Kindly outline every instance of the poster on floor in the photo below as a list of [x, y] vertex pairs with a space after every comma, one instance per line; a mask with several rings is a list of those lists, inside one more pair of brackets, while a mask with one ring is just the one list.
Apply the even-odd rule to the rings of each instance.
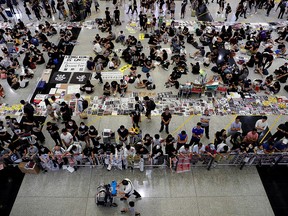
[[191, 170], [190, 157], [185, 157], [179, 156], [178, 159], [177, 167], [176, 168], [176, 172], [179, 173], [187, 172]]
[[74, 72], [70, 81], [71, 84], [85, 84], [88, 79], [89, 81], [92, 75], [91, 73], [84, 73], [78, 72]]
[[69, 79], [71, 75], [71, 73], [69, 72], [54, 72], [50, 79], [49, 83], [68, 83]]
[[64, 72], [85, 72], [86, 68], [86, 64], [89, 58], [89, 56], [65, 56], [65, 57], [61, 66], [59, 70], [59, 71]]

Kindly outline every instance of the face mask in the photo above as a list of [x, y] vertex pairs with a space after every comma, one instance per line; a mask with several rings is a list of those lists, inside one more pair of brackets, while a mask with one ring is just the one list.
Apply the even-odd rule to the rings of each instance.
[[85, 125], [81, 125], [81, 128], [84, 129], [85, 127]]
[[120, 130], [122, 132], [125, 130]]
[[10, 122], [10, 120], [7, 120], [6, 123], [9, 124]]
[[70, 126], [73, 126], [73, 123], [69, 123]]
[[90, 129], [91, 132], [95, 131], [93, 130], [95, 129]]

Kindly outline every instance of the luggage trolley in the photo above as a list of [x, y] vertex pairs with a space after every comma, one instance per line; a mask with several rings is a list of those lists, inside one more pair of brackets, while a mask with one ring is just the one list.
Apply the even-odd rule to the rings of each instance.
[[97, 192], [95, 196], [95, 203], [98, 207], [100, 205], [102, 206], [117, 207], [118, 205], [114, 202], [114, 198], [117, 194], [117, 183], [116, 181], [112, 181], [111, 184], [102, 184], [97, 187]]

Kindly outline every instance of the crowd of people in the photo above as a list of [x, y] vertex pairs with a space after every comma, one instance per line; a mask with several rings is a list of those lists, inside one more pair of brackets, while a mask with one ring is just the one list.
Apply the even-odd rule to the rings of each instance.
[[[99, 165], [110, 166], [114, 165], [121, 169], [133, 167], [131, 163], [136, 158], [146, 157], [155, 165], [163, 165], [166, 155], [168, 167], [175, 168], [179, 157], [200, 157], [205, 154], [214, 157], [218, 155], [222, 156], [232, 151], [261, 154], [286, 151], [288, 123], [279, 125], [275, 134], [266, 142], [261, 142], [267, 125], [265, 116], [257, 122], [253, 130], [242, 136], [242, 125], [238, 117], [226, 133], [224, 129], [216, 132], [213, 143], [204, 143], [203, 138], [204, 133], [209, 140], [209, 111], [205, 111], [199, 122], [192, 129], [190, 143], [187, 131], [182, 131], [175, 137], [169, 133], [169, 124], [173, 120], [168, 108], [162, 113], [161, 118], [159, 133], [142, 135], [140, 127], [141, 115], [144, 111], [147, 119], [151, 121], [151, 112], [156, 106], [154, 101], [146, 96], [143, 101], [135, 97], [135, 106], [130, 115], [133, 125], [131, 130], [120, 124], [118, 131], [109, 133], [109, 141], [105, 140], [93, 125], [88, 125], [84, 122], [77, 124], [72, 118], [73, 111], [66, 102], [58, 104], [54, 95], [49, 99], [45, 100], [47, 111], [52, 120], [47, 122], [45, 128], [55, 143], [54, 147], [50, 149], [43, 145], [46, 139], [42, 131], [42, 125], [34, 116], [35, 109], [29, 102], [21, 101], [24, 115], [20, 123], [15, 118], [5, 117], [6, 124], [0, 120], [1, 160], [6, 164], [11, 164], [23, 161], [34, 161], [43, 171], [60, 169], [63, 165], [68, 164], [76, 169], [85, 162], [90, 166]], [[288, 71], [287, 62], [274, 71], [267, 71], [278, 58], [287, 58], [286, 49], [288, 27], [277, 29], [278, 37], [273, 36], [273, 30], [261, 28], [257, 30], [242, 26], [235, 28], [224, 26], [220, 29], [204, 23], [192, 33], [188, 27], [179, 27], [173, 20], [169, 26], [164, 22], [160, 23], [156, 16], [152, 16], [152, 22], [148, 23], [147, 10], [154, 11], [157, 5], [154, 1], [140, 2], [141, 10], [139, 14], [139, 27], [148, 39], [149, 49], [149, 54], [145, 54], [142, 42], [132, 35], [127, 35], [121, 30], [117, 36], [112, 30], [113, 26], [121, 24], [120, 13], [117, 5], [112, 16], [110, 8], [105, 8], [105, 19], [97, 19], [98, 29], [108, 34], [105, 38], [96, 33], [93, 49], [96, 55], [87, 61], [87, 68], [95, 72], [100, 84], [104, 83], [100, 73], [105, 69], [115, 70], [124, 62], [132, 65], [129, 74], [118, 82], [114, 80], [103, 85], [103, 95], [107, 97], [119, 94], [124, 97], [129, 85], [133, 83], [135, 88], [146, 88], [154, 91], [157, 85], [152, 78], [154, 68], [159, 67], [171, 71], [166, 86], [174, 86], [179, 89], [179, 78], [190, 73], [198, 75], [202, 69], [213, 65], [212, 70], [220, 76], [224, 83], [228, 85], [229, 92], [237, 92], [241, 93], [254, 91], [256, 85], [249, 78], [249, 67], [264, 78], [256, 81], [260, 84], [260, 90], [264, 90], [269, 94], [277, 94], [281, 87], [280, 83], [286, 83]], [[32, 78], [37, 64], [43, 64], [47, 62], [46, 68], [54, 68], [59, 64], [59, 60], [65, 53], [67, 48], [77, 42], [70, 29], [62, 29], [58, 31], [47, 21], [39, 25], [39, 29], [32, 33], [20, 19], [12, 29], [8, 28], [1, 31], [0, 40], [4, 43], [13, 42], [15, 46], [20, 48], [19, 54], [24, 55], [23, 63], [24, 73], [17, 74], [17, 70], [21, 66], [16, 56], [11, 57], [11, 53], [6, 46], [2, 48], [3, 55], [0, 62], [1, 75], [6, 74], [8, 83], [14, 90], [27, 85], [26, 79]], [[75, 95], [77, 103], [76, 112], [83, 113], [87, 107], [87, 103], [79, 93]], [[173, 19], [175, 11], [175, 1], [159, 1], [160, 12], [165, 3]], [[240, 52], [249, 56], [249, 61], [245, 62], [238, 61], [240, 68], [232, 61], [236, 54]], [[89, 81], [79, 90], [88, 94], [94, 93], [94, 85]], [[41, 14], [38, 1], [31, 4], [36, 17], [41, 20]], [[58, 1], [59, 7], [59, 17], [66, 19], [64, 1]], [[49, 41], [48, 36], [60, 34], [60, 43], [56, 45]], [[246, 17], [245, 1], [240, 1], [241, 9], [237, 15]], [[124, 47], [119, 57], [115, 49], [114, 43], [121, 43]], [[169, 44], [172, 52], [170, 60], [166, 50], [160, 46], [164, 44]], [[134, 10], [137, 1], [131, 1], [128, 12], [139, 12]], [[187, 2], [183, 1], [181, 15], [184, 19]], [[191, 53], [187, 53], [186, 48], [191, 45], [198, 51]], [[50, 60], [46, 61], [39, 46], [48, 54]], [[59, 118], [65, 126], [60, 128], [56, 122]], [[220, 12], [224, 10], [223, 1], [219, 0]], [[161, 138], [160, 134], [164, 129], [167, 134], [166, 138]], [[191, 66], [187, 63], [187, 59], [195, 61]], [[5, 91], [0, 88], [2, 97], [5, 97]], [[117, 139], [117, 143], [110, 142], [113, 137]], [[269, 8], [272, 1], [268, 0], [266, 4]], [[282, 1], [279, 7], [281, 9], [286, 1]], [[147, 79], [140, 79], [144, 73]], [[53, 7], [51, 2], [51, 11], [56, 12]], [[141, 72], [137, 72], [137, 67], [141, 67]], [[261, 7], [267, 1], [261, 1]], [[231, 137], [230, 141], [226, 141], [227, 137]], [[206, 52], [206, 47], [211, 52]]]
[[[169, 131], [169, 124], [174, 121], [168, 108], [165, 109], [161, 116], [159, 133], [152, 134], [146, 133], [140, 129], [141, 115], [143, 112], [148, 120], [151, 120], [151, 110], [155, 109], [155, 104], [152, 99], [146, 96], [142, 102], [138, 97], [135, 98], [134, 109], [131, 113], [132, 127], [120, 125], [117, 131], [106, 130], [101, 133], [93, 125], [88, 125], [84, 122], [77, 123], [68, 115], [69, 109], [65, 101], [59, 108], [59, 104], [55, 103], [50, 104], [47, 99], [47, 108], [52, 109], [53, 117], [56, 115], [63, 120], [63, 127], [52, 121], [48, 121], [44, 127], [34, 116], [34, 107], [29, 103], [24, 100], [20, 101], [23, 106], [23, 111], [24, 115], [20, 123], [16, 119], [9, 116], [5, 117], [6, 122], [0, 121], [0, 135], [1, 149], [0, 154], [1, 162], [7, 165], [22, 162], [27, 162], [32, 161], [38, 165], [44, 173], [48, 170], [58, 170], [64, 165], [72, 166], [76, 171], [80, 166], [86, 165], [91, 167], [98, 166], [105, 166], [109, 171], [113, 167], [120, 169], [133, 169], [135, 163], [145, 159], [145, 160], [154, 165], [166, 165], [172, 169], [176, 169], [179, 157], [194, 159], [200, 159], [204, 157], [216, 158], [216, 156], [224, 157], [228, 154], [232, 153], [241, 154], [245, 153], [258, 154], [270, 154], [274, 152], [286, 152], [288, 149], [288, 122], [278, 125], [276, 132], [267, 140], [267, 116], [262, 116], [255, 124], [254, 128], [250, 131], [243, 133], [243, 126], [238, 116], [227, 130], [223, 129], [216, 132], [213, 136], [213, 142], [209, 142], [210, 136], [209, 126], [211, 117], [208, 110], [205, 110], [199, 121], [191, 130], [193, 136], [189, 137], [187, 131], [183, 130], [174, 137]], [[45, 140], [53, 140], [54, 144], [52, 148], [48, 148], [45, 144]], [[42, 130], [46, 130], [51, 137], [45, 137]], [[164, 128], [167, 136], [162, 138]], [[82, 101], [82, 109], [85, 108]], [[203, 139], [205, 134], [207, 139]]]

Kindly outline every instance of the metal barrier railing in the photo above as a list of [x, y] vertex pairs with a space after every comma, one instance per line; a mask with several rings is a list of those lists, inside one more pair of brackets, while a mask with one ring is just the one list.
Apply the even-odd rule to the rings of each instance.
[[[225, 154], [207, 155], [209, 154], [196, 155], [196, 154], [185, 157], [178, 155], [172, 163], [172, 169], [179, 173], [189, 171], [194, 167], [204, 167], [209, 170], [218, 166], [235, 166], [242, 170], [246, 166], [271, 166], [284, 165], [288, 166], [288, 152], [283, 152], [267, 154], [239, 153], [231, 152], [233, 153]], [[152, 158], [147, 155], [137, 156], [129, 156], [126, 158], [116, 158], [115, 156], [105, 155], [96, 155], [94, 161], [87, 157], [81, 158], [67, 156], [67, 165], [81, 167], [91, 167], [106, 168], [110, 165], [110, 169], [139, 168], [142, 172], [145, 167], [170, 167], [170, 159], [168, 155], [163, 155], [156, 158]], [[17, 166], [19, 164], [9, 164], [13, 166]]]

